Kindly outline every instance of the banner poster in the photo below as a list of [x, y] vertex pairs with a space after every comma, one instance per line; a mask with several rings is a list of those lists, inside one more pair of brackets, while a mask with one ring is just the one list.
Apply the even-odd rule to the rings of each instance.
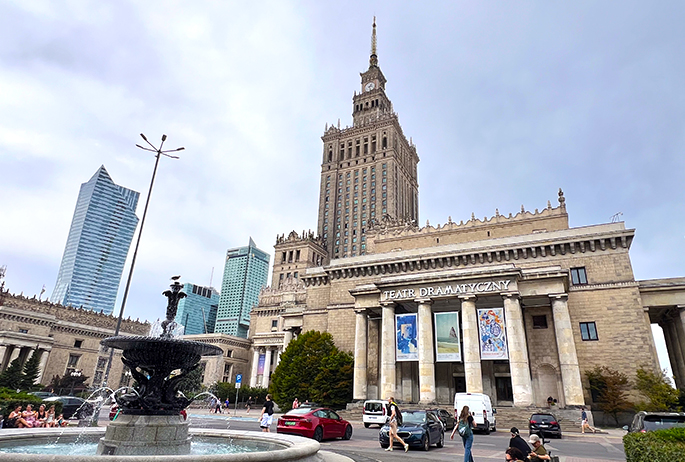
[[417, 314], [411, 313], [409, 314], [401, 314], [395, 315], [396, 321], [396, 361], [418, 361], [418, 343], [417, 320]]
[[263, 375], [264, 371], [265, 361], [265, 354], [260, 354], [259, 356], [258, 363], [258, 367], [257, 374], [259, 375]]
[[446, 312], [442, 313], [434, 313], [434, 318], [436, 345], [436, 362], [448, 362], [461, 361], [458, 312]]
[[481, 356], [481, 360], [489, 360], [508, 359], [508, 354], [505, 330], [504, 312], [504, 308], [492, 308], [488, 309], [477, 309]]

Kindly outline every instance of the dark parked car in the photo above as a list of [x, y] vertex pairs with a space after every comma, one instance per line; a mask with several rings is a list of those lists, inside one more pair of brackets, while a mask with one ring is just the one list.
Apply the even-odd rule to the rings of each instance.
[[94, 410], [92, 405], [81, 398], [69, 396], [59, 396], [47, 398], [43, 401], [48, 402], [62, 402], [62, 413], [66, 419], [80, 419], [91, 416]]
[[446, 431], [451, 431], [456, 424], [456, 420], [453, 414], [448, 411], [444, 409], [431, 409], [438, 417], [443, 424]]
[[629, 426], [624, 426], [623, 429], [632, 432], [643, 432], [666, 429], [674, 427], [685, 427], [685, 413], [671, 412], [650, 412], [640, 411], [634, 416], [633, 420]]
[[283, 433], [294, 434], [314, 439], [319, 442], [324, 439], [341, 438], [348, 440], [351, 438], [353, 429], [351, 424], [347, 421], [343, 419], [333, 410], [326, 408], [299, 407], [289, 411], [278, 419], [277, 426], [277, 433]]
[[[444, 447], [444, 426], [435, 412], [431, 410], [415, 411], [402, 411], [402, 418], [403, 424], [398, 427], [398, 436], [403, 439], [406, 443], [413, 447], [418, 447], [428, 452], [430, 446], [434, 444], [439, 448]], [[379, 432], [379, 442], [382, 448], [389, 448], [389, 425], [384, 425]], [[397, 440], [393, 444], [400, 444]]]
[[531, 416], [529, 422], [529, 434], [537, 434], [542, 437], [549, 436], [558, 438], [562, 438], [562, 431], [558, 421], [554, 415], [545, 413], [536, 413]]
[[55, 394], [54, 393], [41, 391], [36, 391], [38, 392], [32, 392], [28, 393], [30, 394], [37, 397], [41, 399], [45, 399], [51, 397], [55, 397], [59, 396]]

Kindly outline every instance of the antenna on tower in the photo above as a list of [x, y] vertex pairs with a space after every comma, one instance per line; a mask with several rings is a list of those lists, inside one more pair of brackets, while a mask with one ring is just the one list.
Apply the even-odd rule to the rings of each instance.
[[617, 213], [611, 216], [611, 223], [615, 223], [620, 221], [620, 217], [624, 214], [621, 212], [617, 212]]
[[377, 48], [376, 25], [376, 18], [374, 15], [372, 30], [371, 46], [370, 61], [370, 67], [374, 67], [378, 65], [377, 52]]
[[213, 275], [214, 271], [214, 267], [212, 267], [210, 278], [209, 287], [212, 287]]

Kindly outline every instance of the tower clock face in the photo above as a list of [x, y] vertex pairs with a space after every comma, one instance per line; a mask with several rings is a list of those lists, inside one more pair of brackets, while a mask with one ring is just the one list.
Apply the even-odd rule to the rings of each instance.
[[368, 82], [365, 86], [365, 90], [368, 91], [370, 91], [374, 89], [375, 88], [375, 84], [372, 82]]

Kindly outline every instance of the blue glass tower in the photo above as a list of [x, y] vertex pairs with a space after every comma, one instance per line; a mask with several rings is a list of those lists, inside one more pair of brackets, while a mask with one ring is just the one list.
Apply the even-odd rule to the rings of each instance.
[[113, 311], [124, 265], [138, 221], [135, 212], [140, 193], [115, 184], [103, 164], [89, 181], [81, 185], [79, 194], [55, 288], [51, 297], [52, 302], [99, 311], [109, 314]]
[[214, 333], [219, 300], [219, 293], [212, 287], [204, 287], [189, 283], [185, 283], [183, 291], [188, 295], [179, 301], [176, 322], [186, 327], [183, 334], [188, 335]]
[[224, 333], [240, 337], [247, 338], [250, 320], [250, 313], [253, 307], [257, 305], [260, 290], [267, 284], [270, 255], [256, 248], [254, 241], [250, 238], [248, 246], [228, 250], [227, 253], [215, 329], [215, 333]]

